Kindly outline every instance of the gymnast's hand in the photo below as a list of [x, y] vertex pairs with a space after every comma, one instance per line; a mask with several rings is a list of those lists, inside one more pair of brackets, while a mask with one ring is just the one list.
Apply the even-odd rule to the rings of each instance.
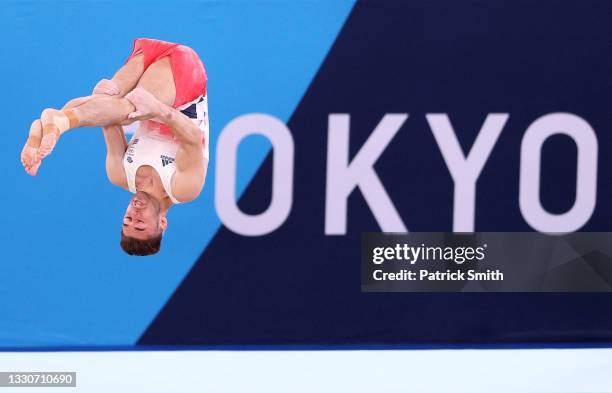
[[133, 120], [146, 120], [150, 119], [157, 120], [163, 115], [165, 105], [159, 101], [156, 97], [144, 89], [140, 88], [136, 88], [129, 93], [124, 97], [134, 105], [135, 111], [128, 115], [128, 119]]
[[93, 90], [93, 94], [101, 94], [113, 96], [114, 95], [119, 95], [121, 91], [116, 83], [112, 80], [102, 79], [96, 85]]

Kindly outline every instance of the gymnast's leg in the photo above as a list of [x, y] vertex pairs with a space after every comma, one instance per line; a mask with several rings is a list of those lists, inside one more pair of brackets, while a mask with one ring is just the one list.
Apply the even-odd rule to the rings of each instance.
[[[42, 125], [40, 119], [36, 119], [31, 125], [27, 140], [21, 153], [21, 161], [27, 173], [33, 176], [37, 173], [39, 166], [40, 168], [41, 161], [37, 159], [37, 152], [40, 146], [42, 137]], [[92, 98], [92, 96], [82, 97], [71, 100], [62, 108], [63, 110], [73, 108], [82, 104]]]
[[113, 76], [112, 81], [118, 90], [116, 95], [95, 94], [91, 96], [73, 100], [60, 110], [48, 108], [42, 112], [41, 117], [42, 134], [36, 156], [36, 160], [40, 160], [49, 155], [57, 143], [62, 133], [73, 128], [88, 126], [103, 126], [121, 123], [134, 108], [123, 96], [134, 88], [144, 72], [144, 55], [140, 53], [134, 56]]

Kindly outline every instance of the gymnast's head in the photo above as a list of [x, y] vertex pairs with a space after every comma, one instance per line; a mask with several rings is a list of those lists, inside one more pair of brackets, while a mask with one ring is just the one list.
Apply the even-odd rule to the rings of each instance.
[[167, 219], [159, 201], [150, 195], [139, 190], [130, 201], [125, 213], [123, 220], [120, 245], [125, 252], [131, 255], [145, 256], [154, 254], [159, 251], [163, 233], [167, 227]]

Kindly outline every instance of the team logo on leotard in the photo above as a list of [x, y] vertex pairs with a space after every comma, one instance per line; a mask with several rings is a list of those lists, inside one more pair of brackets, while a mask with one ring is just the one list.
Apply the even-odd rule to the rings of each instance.
[[132, 157], [128, 156], [126, 160], [127, 160], [128, 163], [132, 163], [133, 161]]
[[162, 166], [164, 167], [169, 164], [174, 162], [175, 159], [174, 158], [163, 155], [161, 155], [160, 158], [161, 158]]

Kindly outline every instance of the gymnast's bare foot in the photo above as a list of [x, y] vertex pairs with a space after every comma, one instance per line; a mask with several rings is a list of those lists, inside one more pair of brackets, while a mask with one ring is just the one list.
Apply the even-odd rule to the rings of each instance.
[[37, 152], [41, 143], [42, 133], [42, 126], [40, 120], [35, 120], [31, 125], [30, 131], [26, 142], [21, 153], [21, 161], [26, 172], [31, 176], [35, 176], [42, 162], [42, 161], [37, 158]]
[[68, 130], [70, 127], [70, 119], [64, 112], [59, 110], [48, 108], [43, 111], [41, 115], [42, 133], [42, 137], [39, 148], [37, 152], [37, 160], [41, 160], [50, 154], [56, 145], [62, 132]]

